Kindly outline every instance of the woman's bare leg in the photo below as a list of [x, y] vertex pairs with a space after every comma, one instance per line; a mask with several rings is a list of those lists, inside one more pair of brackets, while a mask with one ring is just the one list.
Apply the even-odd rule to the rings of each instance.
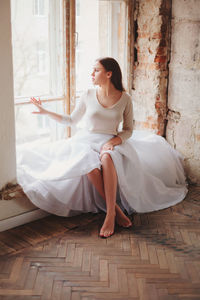
[[[96, 169], [93, 170], [88, 174], [87, 175], [89, 179], [103, 199], [106, 201], [104, 190], [103, 179], [102, 174], [100, 170], [96, 168]], [[132, 225], [132, 223], [128, 217], [124, 214], [120, 207], [116, 204], [115, 206], [116, 216], [116, 221], [118, 224], [119, 225], [124, 227], [128, 227]]]
[[100, 233], [100, 235], [107, 236], [111, 235], [114, 230], [114, 226], [115, 216], [116, 214], [116, 221], [119, 225], [124, 227], [128, 227], [133, 224], [116, 203], [117, 178], [115, 168], [112, 159], [109, 154], [104, 154], [102, 158], [102, 167], [103, 177], [100, 169], [95, 169], [91, 171], [88, 175], [88, 177], [99, 193], [106, 202], [107, 210], [107, 215]]
[[107, 237], [111, 236], [114, 233], [115, 221], [116, 214], [115, 209], [116, 202], [117, 182], [117, 176], [114, 165], [113, 166], [112, 160], [109, 154], [106, 153], [102, 155], [101, 159], [102, 169], [102, 173], [106, 203], [106, 216], [102, 227], [100, 231], [100, 236]]

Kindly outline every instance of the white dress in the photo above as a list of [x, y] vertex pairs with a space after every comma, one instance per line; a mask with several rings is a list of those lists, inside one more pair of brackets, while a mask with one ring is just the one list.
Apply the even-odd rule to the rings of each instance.
[[[130, 214], [135, 211], [141, 213], [163, 209], [176, 204], [183, 200], [187, 192], [187, 187], [183, 168], [181, 155], [168, 144], [164, 138], [154, 134], [142, 131], [132, 131], [131, 115], [126, 113], [131, 110], [130, 101], [130, 96], [124, 92], [120, 100], [109, 110], [101, 106], [96, 97], [95, 90], [91, 90], [82, 99], [81, 103], [73, 114], [72, 118], [68, 116], [63, 117], [63, 122], [70, 124], [73, 120], [77, 124], [81, 118], [82, 124], [76, 134], [71, 138], [55, 142], [51, 144], [43, 144], [39, 146], [20, 146], [17, 150], [17, 175], [18, 181], [29, 198], [36, 206], [50, 213], [62, 216], [68, 216], [85, 212], [97, 212], [101, 210], [106, 211], [105, 203], [87, 177], [87, 173], [96, 168], [101, 168], [100, 152], [101, 146], [114, 136], [119, 135], [123, 143], [115, 147], [113, 151], [107, 151], [111, 156], [116, 169], [118, 180], [117, 202], [124, 211]], [[108, 115], [107, 121], [115, 119], [114, 110], [119, 121], [123, 120], [122, 130], [116, 129], [116, 122], [107, 122], [108, 134], [105, 130], [106, 121], [103, 119]], [[94, 111], [94, 122], [92, 122], [91, 105]], [[89, 118], [87, 108], [89, 103]], [[119, 110], [121, 115], [119, 118]]]

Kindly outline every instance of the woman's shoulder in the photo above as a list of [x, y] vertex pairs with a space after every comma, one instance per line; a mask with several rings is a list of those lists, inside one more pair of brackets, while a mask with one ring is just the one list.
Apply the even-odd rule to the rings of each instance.
[[83, 103], [87, 104], [90, 99], [90, 97], [91, 99], [93, 94], [94, 96], [94, 89], [88, 89], [81, 93], [80, 97], [79, 95], [80, 99], [79, 97], [80, 100], [79, 101]]
[[88, 98], [93, 97], [96, 93], [96, 89], [94, 88], [90, 88], [86, 90], [86, 91], [82, 93], [82, 97], [84, 98]]
[[87, 90], [88, 96], [90, 96], [94, 97], [96, 94], [96, 88], [90, 88]]
[[127, 104], [133, 103], [132, 102], [132, 98], [130, 94], [128, 92], [124, 91], [123, 92], [123, 97]]

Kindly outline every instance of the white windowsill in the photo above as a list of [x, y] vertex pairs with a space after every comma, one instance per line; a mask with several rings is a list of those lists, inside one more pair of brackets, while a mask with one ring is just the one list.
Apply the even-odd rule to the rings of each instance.
[[38, 209], [28, 212], [26, 212], [22, 214], [6, 219], [0, 221], [0, 232], [25, 224], [45, 217], [49, 215], [50, 214], [40, 209]]

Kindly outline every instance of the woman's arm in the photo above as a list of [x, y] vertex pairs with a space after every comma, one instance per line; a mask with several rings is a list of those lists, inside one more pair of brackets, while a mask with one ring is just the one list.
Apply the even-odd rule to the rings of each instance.
[[31, 113], [36, 114], [46, 115], [59, 122], [62, 122], [63, 118], [63, 116], [54, 112], [48, 111], [50, 110], [45, 109], [42, 107], [42, 103], [40, 99], [38, 100], [33, 97], [30, 100], [32, 104], [34, 104], [38, 109], [38, 111], [34, 111]]
[[43, 108], [42, 105], [40, 98], [39, 100], [32, 98], [30, 100], [38, 109], [38, 111], [35, 111], [31, 113], [36, 114], [46, 115], [58, 122], [65, 124], [69, 126], [72, 126], [78, 123], [78, 122], [81, 118], [85, 112], [86, 108], [85, 106], [85, 102], [83, 100], [84, 98], [84, 94], [78, 104], [75, 108], [71, 115], [64, 115], [55, 113]]
[[115, 146], [116, 146], [122, 143], [132, 135], [133, 127], [133, 111], [132, 102], [131, 98], [130, 98], [125, 108], [123, 116], [123, 126], [122, 131], [119, 132], [117, 136], [114, 137], [104, 144], [101, 149], [100, 153], [101, 155], [103, 151], [109, 150], [113, 150]]
[[133, 109], [132, 100], [130, 97], [129, 101], [128, 101], [123, 114], [123, 122], [122, 131], [119, 132], [117, 136], [121, 138], [122, 143], [126, 140], [131, 137], [133, 130]]

